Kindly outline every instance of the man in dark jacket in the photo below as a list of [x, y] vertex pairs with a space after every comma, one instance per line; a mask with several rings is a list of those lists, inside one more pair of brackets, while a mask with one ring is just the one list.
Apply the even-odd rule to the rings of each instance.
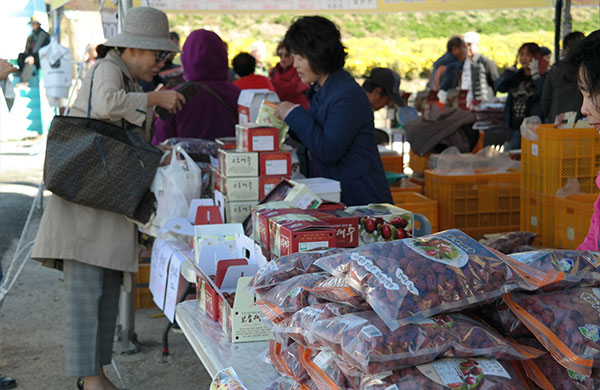
[[20, 53], [18, 56], [19, 74], [22, 82], [27, 82], [33, 71], [32, 67], [34, 64], [37, 70], [40, 66], [38, 50], [50, 43], [50, 38], [47, 32], [41, 28], [41, 24], [35, 17], [31, 17], [29, 23], [32, 27], [32, 33], [27, 39], [24, 53]]
[[494, 88], [494, 83], [499, 77], [498, 69], [493, 61], [486, 57], [478, 53], [480, 38], [478, 33], [474, 32], [468, 32], [463, 36], [467, 46], [467, 55], [463, 65], [460, 86], [462, 90], [467, 90], [467, 105], [470, 105], [473, 100], [485, 101], [490, 99], [495, 96]]
[[566, 112], [573, 111], [578, 112], [578, 118], [582, 117], [579, 111], [582, 104], [583, 98], [577, 84], [576, 77], [567, 77], [567, 71], [564, 59], [568, 56], [569, 50], [579, 41], [584, 39], [585, 35], [581, 32], [572, 32], [564, 37], [563, 42], [563, 59], [550, 68], [547, 75], [542, 92], [541, 101], [543, 115], [546, 123], [554, 123], [556, 115]]
[[457, 35], [450, 38], [447, 44], [447, 52], [437, 60], [434, 63], [428, 87], [429, 90], [442, 90], [446, 91], [457, 87], [459, 82], [459, 75], [461, 70], [462, 64], [466, 57], [467, 48], [464, 39], [460, 36]]

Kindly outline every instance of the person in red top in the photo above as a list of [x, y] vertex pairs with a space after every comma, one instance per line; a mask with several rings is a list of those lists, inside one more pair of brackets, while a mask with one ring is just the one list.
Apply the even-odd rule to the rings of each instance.
[[277, 54], [280, 58], [280, 62], [271, 70], [270, 75], [271, 81], [281, 101], [288, 101], [296, 104], [300, 104], [305, 110], [309, 110], [309, 101], [305, 94], [309, 88], [308, 84], [303, 83], [298, 75], [296, 70], [293, 66], [293, 57], [285, 48], [282, 40], [278, 45], [277, 50]]
[[233, 70], [241, 77], [232, 83], [242, 89], [268, 89], [275, 92], [275, 89], [270, 80], [265, 76], [255, 74], [256, 60], [251, 54], [243, 52], [235, 56], [232, 61]]

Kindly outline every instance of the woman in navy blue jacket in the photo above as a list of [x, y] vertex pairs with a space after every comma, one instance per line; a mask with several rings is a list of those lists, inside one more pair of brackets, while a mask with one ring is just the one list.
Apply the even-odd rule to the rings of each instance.
[[297, 19], [289, 28], [284, 39], [285, 48], [294, 56], [294, 66], [303, 83], [315, 84], [318, 90], [311, 99], [309, 112], [299, 105], [288, 102], [282, 102], [275, 113], [288, 124], [297, 137], [307, 148], [317, 161], [321, 176], [340, 181], [342, 190], [341, 199], [347, 206], [362, 205], [373, 203], [393, 203], [390, 191], [375, 141], [374, 121], [371, 106], [364, 91], [347, 72], [343, 70], [346, 54], [345, 48], [342, 44], [340, 32], [332, 22], [320, 16], [308, 16]]

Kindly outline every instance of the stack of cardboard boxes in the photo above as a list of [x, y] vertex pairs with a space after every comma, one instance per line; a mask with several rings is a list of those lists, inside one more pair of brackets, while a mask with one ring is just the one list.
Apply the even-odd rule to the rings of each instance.
[[215, 175], [215, 190], [223, 195], [225, 204], [225, 219], [227, 223], [243, 222], [250, 215], [252, 207], [257, 205], [282, 179], [289, 179], [291, 174], [291, 152], [280, 150], [279, 145], [279, 132], [277, 128], [264, 126], [253, 123], [247, 123], [236, 127], [236, 139], [229, 142], [219, 141], [218, 169]]

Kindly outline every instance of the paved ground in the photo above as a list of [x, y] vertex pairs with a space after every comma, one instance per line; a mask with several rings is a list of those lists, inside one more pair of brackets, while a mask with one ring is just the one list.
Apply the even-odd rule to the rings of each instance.
[[[29, 260], [0, 308], [0, 373], [15, 377], [19, 384], [18, 389], [75, 389], [75, 379], [64, 377], [63, 348], [63, 308], [64, 298], [62, 273], [43, 267], [37, 262]], [[195, 389], [204, 390], [209, 388], [210, 378], [183, 335], [171, 332], [170, 339], [171, 357], [161, 358], [161, 335], [168, 319], [156, 316], [161, 313], [156, 308], [136, 311], [136, 332], [141, 345], [140, 353], [131, 355], [119, 354], [114, 356], [114, 360], [123, 380], [121, 384], [114, 369], [106, 366], [107, 375], [116, 383], [129, 389]], [[43, 158], [43, 142], [0, 142], [0, 258], [5, 272], [9, 265], [42, 176]], [[42, 212], [36, 211], [23, 243], [31, 242], [35, 236]]]

